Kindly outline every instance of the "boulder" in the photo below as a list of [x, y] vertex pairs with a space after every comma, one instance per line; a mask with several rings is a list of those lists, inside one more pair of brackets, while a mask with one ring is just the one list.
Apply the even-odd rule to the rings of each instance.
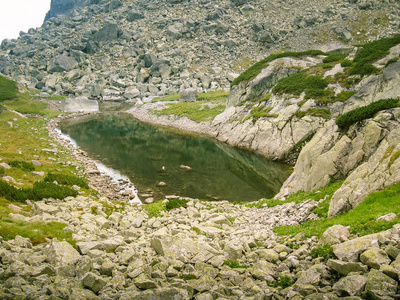
[[270, 282], [275, 281], [275, 277], [277, 276], [277, 269], [276, 265], [266, 261], [261, 260], [256, 263], [249, 269], [248, 270], [252, 276], [256, 279]]
[[135, 22], [133, 21], [139, 20], [144, 18], [144, 14], [138, 10], [136, 9], [131, 9], [128, 13], [127, 20], [131, 22]]
[[318, 265], [314, 265], [310, 268], [309, 269], [302, 272], [299, 278], [296, 282], [295, 285], [300, 286], [311, 285], [318, 286], [324, 278], [328, 277], [328, 271], [325, 265], [321, 264], [316, 264]]
[[48, 262], [55, 266], [60, 266], [73, 265], [82, 257], [75, 248], [66, 241], [59, 241], [55, 238], [45, 247], [45, 253], [47, 257]]
[[118, 37], [119, 29], [117, 24], [112, 22], [107, 22], [103, 27], [103, 28], [93, 35], [93, 40], [97, 42], [106, 42], [116, 40]]
[[180, 101], [185, 102], [195, 102], [198, 94], [196, 89], [192, 88], [188, 88], [183, 91], [182, 92], [180, 96]]
[[365, 291], [374, 296], [374, 298], [379, 298], [383, 296], [393, 296], [396, 294], [398, 285], [397, 281], [384, 274], [378, 270], [372, 269], [368, 275], [367, 282], [366, 281]]
[[337, 257], [341, 260], [349, 262], [359, 262], [359, 255], [371, 247], [378, 244], [377, 235], [373, 234], [351, 240], [337, 245], [333, 245], [333, 251], [336, 257]]
[[351, 296], [360, 296], [363, 291], [367, 281], [367, 277], [360, 275], [354, 275], [350, 276], [347, 276], [343, 278], [342, 278], [333, 286], [333, 290], [338, 292], [342, 297]]
[[347, 228], [341, 225], [335, 225], [330, 227], [324, 232], [319, 241], [319, 244], [328, 244], [332, 245], [340, 243], [347, 240], [350, 235], [350, 233]]
[[347, 262], [339, 260], [329, 259], [327, 263], [327, 266], [337, 272], [343, 275], [348, 275], [349, 273], [356, 272], [360, 272], [365, 273], [368, 271], [368, 267], [360, 263], [356, 262]]
[[362, 263], [372, 268], [380, 270], [381, 265], [389, 264], [391, 261], [389, 257], [387, 255], [385, 251], [377, 247], [372, 247], [364, 252], [360, 255], [360, 259]]
[[65, 54], [57, 56], [55, 58], [50, 61], [47, 68], [49, 73], [60, 72], [72, 70], [78, 66], [78, 62], [72, 57], [68, 56]]
[[378, 217], [376, 220], [376, 222], [388, 222], [393, 220], [399, 217], [394, 213], [390, 213], [388, 214], [387, 214], [383, 216]]
[[108, 283], [102, 277], [95, 274], [91, 272], [89, 272], [83, 277], [82, 282], [83, 286], [89, 289], [95, 293], [98, 293], [101, 289], [102, 291], [103, 287]]

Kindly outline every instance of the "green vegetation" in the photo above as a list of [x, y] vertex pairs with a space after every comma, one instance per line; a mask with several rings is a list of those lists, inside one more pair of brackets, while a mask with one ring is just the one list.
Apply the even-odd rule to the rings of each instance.
[[345, 68], [346, 67], [351, 67], [353, 64], [354, 63], [350, 60], [343, 60], [341, 63], [341, 67]]
[[224, 101], [217, 100], [212, 103], [207, 101], [191, 102], [182, 102], [172, 103], [167, 107], [159, 111], [154, 111], [155, 114], [159, 116], [164, 115], [175, 115], [183, 117], [184, 116], [197, 122], [212, 121], [218, 114], [222, 113], [225, 109]]
[[332, 181], [327, 185], [319, 190], [308, 192], [304, 192], [300, 191], [294, 194], [289, 195], [286, 200], [282, 201], [277, 199], [263, 199], [259, 201], [251, 203], [241, 203], [248, 207], [255, 207], [260, 208], [264, 206], [262, 205], [267, 205], [267, 207], [274, 207], [278, 205], [282, 205], [283, 204], [292, 202], [299, 203], [303, 202], [307, 200], [313, 200], [318, 201], [326, 197], [330, 200], [331, 197], [337, 189], [339, 189], [343, 182], [341, 181]]
[[357, 92], [355, 91], [343, 91], [339, 93], [338, 93], [336, 97], [337, 101], [344, 102], [346, 101]]
[[25, 171], [32, 172], [30, 171], [35, 171], [35, 167], [34, 166], [31, 162], [27, 162], [19, 160], [13, 160], [9, 162], [8, 161], [8, 165], [10, 165], [12, 167], [18, 168]]
[[247, 266], [243, 265], [242, 265], [238, 262], [235, 260], [228, 260], [224, 262], [224, 265], [226, 265], [230, 267], [231, 268], [247, 268]]
[[44, 179], [45, 182], [52, 182], [56, 181], [59, 184], [73, 186], [71, 185], [76, 185], [83, 188], [88, 189], [90, 189], [86, 180], [73, 175], [48, 173]]
[[0, 167], [0, 176], [3, 176], [5, 173], [5, 169], [2, 167]]
[[205, 92], [198, 94], [197, 99], [199, 101], [219, 101], [224, 102], [227, 98], [229, 93], [222, 90], [219, 90], [215, 91]]
[[259, 118], [264, 117], [276, 117], [277, 115], [268, 113], [272, 110], [272, 107], [265, 108], [267, 107], [264, 105], [259, 105], [261, 106], [257, 106], [253, 107], [251, 111], [249, 116], [248, 116], [242, 121], [245, 121], [251, 118], [254, 124]]
[[329, 121], [331, 114], [329, 109], [318, 108], [316, 109], [310, 109], [306, 111], [298, 111], [295, 115], [296, 117], [301, 118], [302, 118], [307, 115], [318, 117], [321, 117]]
[[147, 212], [149, 216], [149, 218], [158, 217], [160, 217], [162, 211], [166, 211], [166, 208], [163, 202], [162, 201], [159, 201], [155, 202], [145, 205], [144, 208]]
[[385, 189], [385, 190], [373, 193], [362, 203], [351, 211], [331, 219], [327, 219], [327, 215], [329, 204], [329, 199], [325, 200], [325, 208], [320, 215], [321, 219], [309, 221], [296, 226], [284, 226], [274, 228], [274, 232], [280, 235], [295, 235], [301, 232], [305, 233], [307, 237], [315, 236], [320, 237], [326, 229], [334, 225], [340, 224], [344, 226], [350, 226], [350, 233], [362, 236], [378, 232], [389, 229], [395, 224], [400, 223], [400, 218], [397, 218], [389, 222], [376, 222], [376, 219], [380, 216], [390, 213], [395, 213], [400, 216], [400, 183], [398, 183]]
[[297, 52], [285, 52], [277, 54], [272, 54], [256, 63], [243, 72], [231, 83], [231, 87], [235, 86], [242, 82], [248, 82], [255, 78], [261, 71], [263, 68], [267, 67], [268, 63], [273, 61], [278, 58], [289, 57], [299, 58], [307, 56], [312, 56], [312, 57], [325, 54], [319, 50], [307, 50], [309, 51]]
[[154, 98], [152, 101], [154, 104], [154, 102], [165, 101], [179, 101], [180, 97], [180, 94], [172, 94], [170, 95], [166, 95], [168, 96]]
[[[16, 111], [23, 114], [35, 114], [44, 116], [46, 114], [45, 111], [47, 109], [48, 105], [47, 103], [29, 100], [30, 99], [17, 98], [19, 99], [12, 100], [8, 100], [3, 102], [5, 107]], [[57, 113], [52, 116], [54, 116], [59, 113], [57, 111]]]
[[9, 99], [17, 98], [18, 88], [15, 82], [4, 77], [0, 75], [0, 101], [6, 100]]
[[332, 246], [328, 244], [325, 244], [312, 249], [311, 250], [311, 256], [314, 258], [322, 257], [325, 260], [327, 260], [333, 257], [334, 255]]
[[60, 186], [56, 184], [47, 182], [36, 182], [33, 184], [33, 188], [21, 188], [19, 189], [3, 181], [0, 181], [0, 196], [10, 201], [14, 201], [23, 203], [27, 200], [39, 201], [44, 198], [48, 198], [63, 199], [69, 196], [73, 196], [74, 197], [78, 195], [78, 192], [68, 187], [64, 186]]
[[327, 57], [323, 59], [323, 63], [327, 63], [340, 61], [344, 59], [347, 55], [340, 53], [334, 53], [336, 54], [331, 54], [327, 56]]
[[372, 65], [372, 63], [384, 57], [390, 53], [390, 48], [400, 43], [400, 34], [391, 38], [385, 38], [362, 45], [356, 55], [354, 59], [354, 63], [349, 71], [349, 75], [353, 75], [357, 74], [362, 75], [369, 75], [375, 73], [379, 71], [379, 69]]
[[165, 206], [166, 210], [168, 211], [173, 209], [182, 207], [186, 207], [186, 206], [189, 201], [185, 199], [181, 199], [175, 198], [176, 199], [172, 198], [174, 199], [169, 199]]
[[378, 112], [382, 110], [394, 108], [400, 105], [400, 99], [383, 99], [372, 103], [366, 106], [357, 108], [344, 114], [340, 116], [336, 119], [336, 123], [341, 129], [346, 129], [350, 126], [355, 123], [366, 119], [371, 118]]
[[306, 94], [306, 98], [314, 98], [319, 97], [325, 95], [325, 89], [328, 85], [328, 81], [317, 76], [313, 75], [309, 76], [303, 71], [297, 73], [287, 77], [280, 79], [274, 87], [272, 91], [275, 93], [283, 94], [284, 93], [295, 95], [299, 95], [303, 92], [307, 93]]
[[286, 275], [282, 276], [280, 276], [280, 279], [278, 281], [274, 282], [274, 287], [282, 287], [284, 289], [289, 287], [292, 286], [293, 283], [290, 277]]
[[399, 59], [399, 57], [395, 57], [393, 58], [388, 60], [386, 64], [385, 63], [385, 67], [389, 66], [389, 65], [398, 61]]

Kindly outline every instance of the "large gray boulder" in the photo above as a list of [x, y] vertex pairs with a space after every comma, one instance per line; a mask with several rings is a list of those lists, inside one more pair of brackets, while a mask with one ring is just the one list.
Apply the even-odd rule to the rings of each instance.
[[376, 246], [378, 242], [378, 238], [376, 234], [372, 234], [358, 238], [339, 244], [333, 246], [333, 251], [336, 257], [343, 261], [352, 262], [359, 262], [359, 255], [371, 247]]
[[375, 299], [384, 296], [392, 296], [392, 297], [396, 294], [398, 285], [397, 281], [384, 274], [378, 270], [372, 269], [368, 275], [367, 282], [366, 281], [365, 291], [373, 295]]
[[342, 297], [349, 296], [360, 296], [363, 291], [367, 281], [367, 277], [360, 275], [351, 275], [353, 276], [348, 276], [341, 279], [333, 286], [333, 290], [337, 291]]
[[377, 247], [372, 247], [361, 254], [360, 257], [361, 262], [370, 267], [376, 269], [380, 269], [381, 265], [385, 265], [390, 264], [391, 260], [390, 259], [384, 250]]
[[68, 56], [65, 54], [57, 56], [49, 62], [47, 69], [49, 73], [68, 71], [69, 71], [76, 68], [78, 65], [78, 63], [74, 57]]
[[98, 32], [93, 35], [93, 40], [97, 42], [104, 42], [116, 40], [118, 37], [119, 29], [117, 24], [112, 22], [107, 22]]
[[324, 232], [319, 241], [320, 244], [328, 244], [332, 245], [340, 243], [346, 240], [350, 235], [350, 234], [349, 230], [345, 227], [341, 225], [335, 225], [330, 227]]
[[55, 237], [46, 247], [45, 251], [47, 258], [46, 260], [50, 263], [55, 266], [59, 266], [74, 265], [81, 257], [78, 251], [71, 245], [65, 241], [59, 241]]

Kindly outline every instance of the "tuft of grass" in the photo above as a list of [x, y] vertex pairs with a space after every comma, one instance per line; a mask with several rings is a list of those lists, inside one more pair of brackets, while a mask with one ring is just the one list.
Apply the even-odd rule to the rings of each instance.
[[327, 57], [323, 59], [323, 63], [327, 63], [340, 61], [344, 59], [347, 55], [340, 53], [334, 53], [336, 54], [331, 54], [327, 56]]
[[226, 106], [221, 101], [217, 101], [222, 104], [216, 104], [212, 107], [210, 107], [211, 104], [207, 101], [201, 101], [197, 102], [180, 102], [168, 104], [170, 105], [160, 111], [154, 111], [155, 114], [159, 116], [164, 115], [176, 115], [182, 117], [186, 117], [197, 122], [212, 121], [216, 116], [224, 111]]
[[[261, 208], [264, 204], [271, 208], [283, 204], [292, 202], [299, 203], [303, 202], [307, 200], [313, 200], [318, 201], [326, 197], [325, 201], [329, 201], [336, 190], [339, 189], [343, 182], [344, 181], [334, 181], [332, 180], [329, 184], [319, 190], [308, 192], [299, 191], [299, 192], [289, 195], [286, 200], [282, 201], [277, 199], [263, 199], [259, 201], [251, 203], [243, 204], [249, 208], [254, 207]], [[327, 216], [327, 209], [326, 214]]]
[[34, 165], [30, 162], [27, 162], [19, 160], [13, 160], [7, 163], [12, 167], [18, 168], [22, 170], [30, 172], [35, 170], [35, 169]]
[[259, 73], [260, 75], [261, 70], [268, 66], [268, 63], [273, 61], [278, 58], [289, 57], [299, 58], [307, 56], [311, 56], [312, 57], [325, 54], [319, 50], [307, 50], [309, 51], [297, 52], [285, 52], [276, 54], [272, 54], [256, 63], [243, 72], [231, 83], [231, 87], [235, 86], [242, 82], [248, 82], [255, 78]]
[[341, 129], [345, 129], [349, 128], [352, 124], [366, 119], [371, 118], [378, 112], [382, 110], [394, 108], [400, 106], [400, 99], [383, 99], [372, 103], [366, 106], [360, 107], [350, 111], [340, 116], [336, 119], [336, 123]]
[[173, 94], [162, 97], [158, 97], [153, 99], [152, 102], [153, 103], [161, 101], [179, 101], [180, 97], [180, 96], [179, 92], [178, 94]]
[[272, 107], [264, 108], [267, 106], [263, 105], [259, 105], [261, 106], [257, 106], [253, 107], [251, 111], [249, 116], [248, 116], [242, 121], [245, 121], [251, 118], [254, 124], [259, 118], [266, 117], [276, 117], [277, 115], [268, 113], [272, 110]]
[[167, 211], [177, 208], [184, 207], [186, 208], [189, 201], [185, 199], [180, 199], [176, 198], [174, 199], [169, 199], [165, 206], [165, 207]]
[[362, 203], [352, 210], [329, 220], [326, 216], [318, 220], [311, 220], [295, 226], [283, 226], [274, 228], [274, 232], [279, 235], [295, 235], [301, 232], [305, 233], [307, 237], [315, 236], [320, 237], [326, 229], [334, 225], [340, 224], [344, 226], [350, 226], [349, 232], [361, 236], [379, 232], [390, 228], [395, 224], [400, 223], [400, 218], [397, 218], [392, 221], [386, 222], [376, 222], [376, 219], [380, 216], [392, 213], [400, 214], [400, 183], [397, 183], [381, 191], [373, 193]]
[[334, 256], [332, 246], [328, 244], [325, 244], [311, 249], [311, 256], [314, 258], [322, 257], [326, 261]]
[[343, 91], [339, 93], [338, 93], [336, 97], [337, 101], [344, 102], [346, 101], [357, 92], [355, 91]]
[[18, 88], [16, 82], [13, 81], [8, 79], [3, 76], [0, 75], [0, 101], [16, 98], [18, 93]]
[[306, 111], [298, 111], [295, 115], [296, 117], [301, 118], [302, 118], [307, 115], [318, 117], [321, 117], [329, 121], [331, 114], [329, 109], [320, 108], [316, 108], [318, 109], [310, 109]]
[[53, 182], [55, 181], [59, 184], [73, 186], [71, 185], [76, 185], [83, 188], [88, 189], [90, 189], [86, 180], [73, 175], [62, 174], [48, 173], [44, 179], [45, 182]]
[[282, 287], [284, 289], [289, 287], [293, 285], [292, 279], [289, 276], [285, 275], [284, 276], [280, 276], [280, 277], [279, 281], [274, 282], [274, 287]]
[[249, 267], [245, 265], [241, 265], [240, 263], [235, 260], [229, 260], [225, 261], [223, 265], [226, 265], [230, 267], [231, 268], [247, 268]]
[[145, 205], [144, 208], [147, 211], [149, 218], [158, 217], [160, 217], [162, 211], [166, 211], [166, 208], [162, 201], [158, 201]]

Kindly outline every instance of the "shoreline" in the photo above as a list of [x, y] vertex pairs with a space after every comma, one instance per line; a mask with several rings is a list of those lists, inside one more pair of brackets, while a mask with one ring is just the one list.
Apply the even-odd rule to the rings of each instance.
[[89, 181], [89, 186], [103, 196], [115, 201], [127, 202], [132, 205], [142, 205], [142, 201], [139, 199], [138, 192], [134, 185], [129, 178], [93, 159], [72, 140], [61, 132], [57, 127], [60, 122], [64, 120], [99, 113], [99, 111], [81, 112], [68, 115], [61, 115], [49, 121], [47, 125], [49, 136], [64, 148], [69, 150], [74, 157], [83, 165], [87, 178]]

